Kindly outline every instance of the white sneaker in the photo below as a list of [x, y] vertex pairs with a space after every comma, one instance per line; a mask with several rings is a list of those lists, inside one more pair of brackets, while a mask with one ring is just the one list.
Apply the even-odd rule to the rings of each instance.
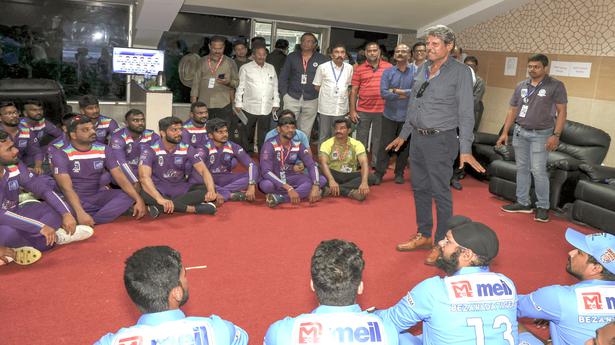
[[76, 225], [76, 231], [70, 236], [64, 229], [60, 228], [56, 231], [57, 240], [56, 244], [61, 245], [84, 240], [90, 237], [94, 234], [94, 230], [90, 227], [85, 225]]
[[35, 197], [33, 193], [29, 192], [19, 193], [19, 206], [22, 206], [28, 203], [34, 202], [39, 203], [40, 201]]

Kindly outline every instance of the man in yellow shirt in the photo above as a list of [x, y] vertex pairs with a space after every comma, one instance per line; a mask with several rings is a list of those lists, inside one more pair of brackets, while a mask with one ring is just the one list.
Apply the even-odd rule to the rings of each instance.
[[360, 201], [364, 201], [370, 191], [369, 186], [374, 184], [375, 176], [369, 173], [369, 164], [364, 145], [359, 141], [349, 137], [351, 130], [351, 121], [347, 118], [334, 120], [334, 136], [323, 142], [320, 147], [319, 157], [322, 171], [328, 181], [328, 185], [323, 188], [323, 196], [337, 196], [342, 195]]

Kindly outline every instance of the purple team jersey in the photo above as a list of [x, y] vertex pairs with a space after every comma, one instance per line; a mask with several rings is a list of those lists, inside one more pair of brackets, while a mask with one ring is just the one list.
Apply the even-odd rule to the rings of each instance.
[[108, 170], [119, 167], [119, 163], [113, 155], [111, 148], [105, 145], [95, 142], [88, 151], [80, 151], [75, 148], [69, 143], [52, 154], [52, 163], [54, 170], [54, 175], [61, 174], [67, 174], [71, 177], [73, 188], [78, 195], [92, 195], [97, 193], [100, 187], [101, 176]]
[[145, 130], [137, 140], [134, 140], [130, 134], [128, 128], [122, 128], [111, 135], [110, 145], [114, 153], [114, 157], [122, 164], [127, 164], [129, 167], [122, 170], [129, 174], [128, 178], [133, 181], [137, 181], [139, 160], [144, 147], [147, 147], [154, 142], [158, 141], [160, 138], [158, 134], [151, 130]]
[[2, 181], [0, 185], [0, 225], [7, 225], [16, 229], [32, 232], [38, 232], [43, 224], [36, 220], [18, 214], [18, 209], [20, 188], [33, 193], [37, 196], [43, 199], [60, 215], [71, 212], [66, 203], [61, 199], [59, 195], [52, 191], [43, 179], [31, 173], [21, 161], [18, 165], [12, 165], [6, 166], [4, 174], [0, 180]]
[[191, 118], [183, 124], [182, 135], [182, 141], [196, 148], [202, 148], [209, 139], [208, 137], [206, 124], [202, 127], [197, 127], [193, 122]]
[[191, 174], [193, 165], [201, 161], [197, 150], [186, 143], [182, 142], [178, 144], [173, 152], [167, 152], [159, 139], [149, 147], [143, 147], [140, 159], [140, 165], [144, 165], [152, 168], [152, 181], [161, 194], [172, 197], [186, 193], [191, 185], [186, 179]]
[[39, 143], [39, 145], [43, 138], [47, 135], [53, 138], [57, 138], [63, 135], [63, 132], [51, 122], [45, 119], [39, 121], [35, 121], [30, 119], [25, 118], [21, 118], [20, 123], [24, 126], [29, 128], [32, 136], [36, 138]]
[[289, 147], [285, 148], [280, 142], [280, 136], [277, 136], [265, 142], [260, 158], [260, 165], [262, 178], [271, 181], [276, 187], [280, 187], [286, 183], [286, 177], [297, 173], [293, 172], [293, 167], [299, 159], [303, 162], [314, 185], [319, 184], [320, 178], [318, 168], [315, 164], [309, 150], [300, 142], [293, 139], [290, 143]]
[[[43, 154], [38, 143], [38, 141], [27, 126], [24, 126], [21, 122], [18, 126], [18, 132], [15, 137], [11, 137], [12, 140], [15, 146], [19, 151], [18, 157], [20, 161], [23, 161], [27, 163], [34, 163], [34, 161], [43, 159]], [[0, 123], [0, 129], [5, 130], [5, 127]]]
[[203, 160], [207, 167], [214, 176], [221, 173], [230, 173], [235, 165], [232, 161], [235, 159], [248, 169], [248, 174], [250, 183], [256, 183], [259, 175], [258, 168], [254, 163], [254, 162], [242, 147], [233, 142], [228, 141], [219, 149], [212, 141], [208, 141], [204, 147]]
[[109, 138], [119, 127], [116, 121], [106, 116], [100, 115], [98, 119], [94, 120], [93, 121], [96, 132], [97, 141], [100, 143], [105, 144], [107, 143], [107, 138]]

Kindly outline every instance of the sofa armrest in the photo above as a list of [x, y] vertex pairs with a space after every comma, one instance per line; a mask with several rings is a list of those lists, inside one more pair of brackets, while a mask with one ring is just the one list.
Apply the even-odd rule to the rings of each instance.
[[515, 161], [515, 154], [514, 149], [512, 145], [502, 145], [498, 146], [494, 146], [494, 151], [501, 156], [503, 160], [508, 161]]
[[600, 182], [602, 183], [610, 179], [615, 179], [615, 168], [613, 167], [602, 166], [598, 165], [593, 165], [584, 163], [579, 165], [579, 169], [588, 176], [591, 181], [596, 182]]
[[495, 146], [496, 142], [499, 137], [497, 134], [494, 134], [482, 132], [476, 132], [474, 135], [474, 143], [479, 144], [483, 144]]
[[572, 158], [566, 158], [568, 159], [563, 159], [548, 163], [548, 168], [551, 169], [558, 169], [568, 171], [575, 171], [579, 170], [579, 166], [586, 163], [583, 162], [583, 161]]

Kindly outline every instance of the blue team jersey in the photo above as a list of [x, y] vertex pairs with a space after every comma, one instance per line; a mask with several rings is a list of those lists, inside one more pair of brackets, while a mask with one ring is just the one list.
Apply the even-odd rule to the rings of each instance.
[[464, 267], [453, 276], [442, 278], [438, 276], [423, 280], [394, 306], [388, 309], [375, 312], [384, 319], [394, 324], [398, 331], [405, 330], [423, 320], [423, 344], [433, 345], [440, 344], [473, 345], [479, 344], [498, 345], [517, 345], [518, 329], [516, 312], [517, 304], [516, 288], [512, 281], [504, 275], [490, 272], [487, 267]]
[[[590, 280], [569, 286], [554, 285], [539, 289], [527, 295], [519, 295], [518, 317], [525, 317], [545, 319], [550, 321], [550, 333], [553, 345], [574, 344], [582, 344], [587, 340], [594, 337], [597, 329], [615, 320], [615, 281]], [[530, 344], [537, 343], [522, 337]]]
[[397, 331], [393, 325], [376, 315], [361, 311], [360, 306], [355, 304], [350, 306], [320, 306], [310, 314], [303, 314], [294, 318], [287, 317], [272, 324], [268, 330], [263, 345], [298, 345], [302, 344], [325, 345], [356, 343], [367, 344], [383, 344], [398, 345]]
[[186, 317], [180, 309], [142, 315], [136, 325], [121, 329], [116, 333], [110, 333], [102, 337], [95, 345], [144, 345], [157, 344], [180, 345], [246, 345], [248, 341], [248, 335], [244, 330], [214, 315], [207, 318], [203, 317]]

